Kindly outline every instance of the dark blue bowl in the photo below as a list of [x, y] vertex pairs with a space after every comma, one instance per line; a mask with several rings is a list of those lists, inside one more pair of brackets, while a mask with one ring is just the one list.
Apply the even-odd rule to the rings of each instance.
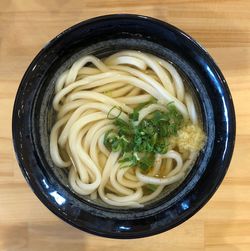
[[[213, 60], [203, 48], [187, 34], [169, 24], [152, 18], [135, 15], [110, 15], [95, 18], [80, 23], [61, 33], [44, 47], [35, 58], [24, 75], [17, 93], [13, 113], [13, 138], [16, 156], [24, 176], [36, 195], [49, 209], [63, 220], [80, 229], [97, 235], [114, 238], [137, 238], [153, 235], [170, 229], [185, 221], [197, 212], [212, 196], [222, 181], [228, 168], [234, 147], [235, 135], [235, 117], [232, 99], [226, 82], [221, 72]], [[48, 151], [49, 134], [53, 119], [53, 113], [51, 105], [54, 90], [55, 74], [67, 66], [80, 55], [91, 53], [101, 57], [122, 49], [133, 49], [149, 52], [172, 62], [180, 70], [183, 77], [188, 79], [199, 104], [204, 127], [208, 138], [205, 148], [200, 155], [193, 168], [182, 184], [168, 194], [164, 194], [156, 201], [140, 209], [128, 209], [106, 208], [99, 204], [94, 204], [75, 194], [69, 187], [67, 183], [66, 174], [53, 166]]]

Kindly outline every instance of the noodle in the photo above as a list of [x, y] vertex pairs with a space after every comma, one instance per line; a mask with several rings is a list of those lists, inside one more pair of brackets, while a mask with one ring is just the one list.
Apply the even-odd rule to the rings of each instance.
[[[144, 203], [151, 201], [158, 197], [166, 186], [173, 184], [179, 184], [185, 177], [187, 173], [191, 168], [205, 142], [205, 136], [200, 126], [197, 111], [192, 97], [185, 88], [181, 77], [172, 64], [150, 54], [129, 50], [116, 53], [102, 60], [92, 55], [85, 56], [76, 61], [70, 68], [62, 73], [57, 80], [55, 87], [55, 95], [53, 101], [53, 107], [57, 114], [57, 118], [50, 135], [50, 154], [53, 162], [57, 167], [68, 169], [68, 178], [70, 186], [79, 195], [89, 195], [91, 200], [101, 199], [106, 204], [119, 207], [143, 207]], [[127, 138], [118, 131], [117, 126], [128, 125], [131, 121], [131, 116], [135, 116], [131, 130], [136, 130], [143, 124], [150, 125], [155, 117], [164, 116], [172, 111], [175, 120], [181, 119], [183, 126], [169, 127], [167, 132], [158, 131], [158, 139], [165, 144], [160, 144], [152, 150], [150, 144], [148, 150], [133, 152], [133, 147]], [[107, 135], [111, 135], [114, 139], [118, 138], [130, 147], [124, 152], [121, 143], [110, 149], [107, 144]], [[153, 161], [149, 168], [139, 164], [142, 159], [142, 151], [145, 156], [150, 155]], [[127, 151], [132, 151], [133, 166], [127, 159], [124, 164], [122, 160], [126, 158]], [[197, 141], [190, 147], [187, 143], [191, 136]], [[174, 123], [171, 119], [163, 117], [163, 123]], [[138, 147], [144, 148], [143, 143], [138, 143]], [[115, 143], [111, 137], [108, 142]], [[155, 130], [155, 126], [146, 128]], [[167, 104], [173, 104], [173, 109]]]

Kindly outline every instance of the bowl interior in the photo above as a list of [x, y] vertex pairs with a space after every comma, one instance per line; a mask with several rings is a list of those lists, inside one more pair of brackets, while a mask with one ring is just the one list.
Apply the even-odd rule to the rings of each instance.
[[[153, 42], [140, 38], [119, 38], [98, 42], [89, 46], [77, 46], [67, 51], [62, 52], [58, 57], [51, 65], [41, 86], [37, 91], [33, 108], [32, 131], [36, 149], [43, 166], [47, 172], [51, 173], [60, 184], [82, 203], [88, 203], [102, 210], [116, 210], [116, 208], [105, 204], [100, 200], [90, 201], [88, 196], [82, 196], [75, 193], [69, 186], [67, 175], [67, 170], [56, 167], [52, 162], [49, 151], [49, 138], [50, 132], [55, 120], [55, 113], [52, 107], [52, 101], [54, 94], [54, 88], [56, 80], [61, 73], [72, 65], [76, 60], [85, 55], [93, 55], [102, 58], [121, 50], [130, 49], [151, 53], [168, 61], [174, 64], [184, 81], [185, 87], [193, 96], [200, 115], [199, 119], [202, 123], [203, 127], [208, 139], [206, 145], [200, 154], [193, 167], [186, 177], [178, 183], [166, 187], [160, 195], [154, 200], [146, 204], [144, 210], [159, 207], [160, 204], [164, 204], [172, 198], [182, 196], [193, 188], [205, 170], [207, 162], [210, 157], [214, 140], [214, 133], [213, 112], [209, 98], [204, 86], [202, 84], [200, 76], [196, 73], [188, 62], [171, 50]], [[125, 209], [123, 213], [129, 212], [132, 210], [137, 211], [142, 209]], [[209, 127], [207, 121], [209, 120], [210, 122]]]

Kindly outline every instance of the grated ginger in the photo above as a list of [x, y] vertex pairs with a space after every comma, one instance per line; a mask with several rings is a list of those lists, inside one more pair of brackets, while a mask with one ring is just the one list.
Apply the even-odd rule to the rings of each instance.
[[188, 124], [178, 131], [178, 133], [177, 137], [175, 137], [171, 138], [170, 143], [172, 147], [178, 147], [180, 152], [183, 153], [187, 151], [193, 152], [200, 151], [204, 145], [205, 141], [205, 135], [203, 131], [198, 125]]

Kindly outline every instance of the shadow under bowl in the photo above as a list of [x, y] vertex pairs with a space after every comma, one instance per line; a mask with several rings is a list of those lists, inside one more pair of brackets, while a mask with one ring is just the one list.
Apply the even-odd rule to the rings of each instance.
[[[228, 168], [233, 151], [235, 135], [235, 115], [231, 96], [224, 77], [215, 63], [205, 50], [187, 34], [168, 24], [152, 18], [134, 15], [109, 15], [88, 20], [80, 23], [63, 32], [46, 45], [31, 63], [23, 78], [17, 93], [13, 113], [13, 138], [16, 155], [24, 176], [37, 196], [49, 209], [63, 220], [80, 229], [98, 235], [114, 238], [136, 238], [148, 236], [168, 230], [188, 219], [195, 213], [209, 200], [220, 184]], [[84, 55], [92, 54], [99, 57], [103, 57], [124, 49], [131, 49], [151, 53], [173, 63], [187, 83], [188, 87], [194, 95], [201, 114], [201, 118], [207, 137], [206, 145], [200, 154], [193, 168], [182, 183], [167, 188], [156, 200], [139, 209], [122, 209], [108, 206], [100, 201], [93, 203], [86, 197], [79, 196], [70, 189], [67, 178], [67, 173], [53, 164], [49, 152], [49, 134], [55, 118], [52, 105], [55, 82], [60, 73], [72, 65], [74, 61]]]

